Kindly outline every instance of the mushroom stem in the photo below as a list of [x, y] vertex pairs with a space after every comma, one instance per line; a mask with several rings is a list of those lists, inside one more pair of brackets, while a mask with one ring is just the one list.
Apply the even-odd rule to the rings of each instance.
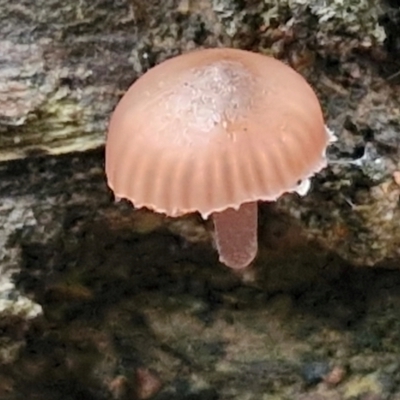
[[241, 269], [247, 267], [254, 259], [257, 253], [258, 246], [257, 239], [257, 229], [258, 209], [257, 202], [248, 203], [242, 204], [238, 210], [231, 208], [225, 210], [221, 212], [212, 213], [215, 232], [215, 241], [219, 256], [219, 260], [230, 268], [237, 269]]

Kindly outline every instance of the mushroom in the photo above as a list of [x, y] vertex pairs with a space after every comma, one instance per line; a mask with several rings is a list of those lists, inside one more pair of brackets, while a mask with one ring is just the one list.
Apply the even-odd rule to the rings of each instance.
[[215, 231], [214, 238], [221, 262], [235, 270], [249, 266], [257, 254], [257, 201], [274, 201], [287, 192], [306, 193], [309, 187], [309, 178], [326, 166], [325, 150], [332, 136], [325, 126], [320, 104], [314, 92], [302, 76], [283, 63], [271, 57], [236, 49], [223, 48], [196, 51], [167, 60], [149, 70], [130, 87], [117, 106], [111, 118], [106, 145], [106, 172], [108, 184], [117, 198], [129, 199], [137, 209], [143, 207], [174, 217], [198, 211], [204, 219], [212, 217]]

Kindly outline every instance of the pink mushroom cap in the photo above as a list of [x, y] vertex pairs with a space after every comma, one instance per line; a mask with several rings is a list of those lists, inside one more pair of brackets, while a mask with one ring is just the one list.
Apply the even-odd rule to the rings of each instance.
[[304, 78], [292, 69], [274, 58], [242, 50], [223, 48], [196, 51], [167, 60], [148, 71], [131, 86], [117, 106], [110, 121], [106, 147], [106, 173], [109, 186], [118, 198], [127, 198], [138, 208], [143, 207], [174, 217], [197, 211], [205, 218], [228, 209], [238, 210], [243, 204], [261, 201], [274, 201], [286, 192], [296, 191], [301, 180], [307, 179], [326, 166], [325, 151], [330, 139], [317, 96]]

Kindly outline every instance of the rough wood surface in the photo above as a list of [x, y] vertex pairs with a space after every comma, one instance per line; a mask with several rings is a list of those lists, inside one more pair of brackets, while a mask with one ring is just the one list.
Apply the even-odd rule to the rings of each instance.
[[201, 47], [234, 46], [269, 54], [282, 59], [301, 72], [315, 88], [323, 103], [328, 125], [340, 139], [331, 149], [329, 156], [337, 162], [314, 182], [314, 193], [304, 201], [291, 198], [280, 203], [302, 222], [310, 237], [319, 239], [347, 260], [359, 265], [374, 265], [388, 259], [396, 259], [398, 254], [400, 230], [397, 202], [398, 189], [393, 178], [400, 171], [397, 133], [400, 128], [400, 108], [398, 78], [398, 11], [390, 2], [375, 0], [349, 0], [345, 5], [339, 0], [327, 3], [315, 0], [308, 5], [302, 0], [265, 1], [207, 0], [176, 0], [143, 2], [138, 0], [85, 0], [61, 5], [55, 1], [13, 3], [0, 0], [0, 10], [3, 18], [0, 29], [0, 160], [10, 160], [40, 154], [59, 154], [92, 149], [103, 146], [108, 119], [115, 104], [130, 84], [150, 67], [173, 55]]
[[[31, 399], [156, 400], [307, 400], [400, 399], [398, 366], [399, 332], [400, 164], [398, 133], [400, 128], [399, 43], [399, 13], [394, 1], [358, 0], [341, 1], [267, 0], [260, 1], [216, 0], [149, 0], [13, 1], [0, 0], [0, 171], [0, 398], [7, 400]], [[260, 206], [259, 255], [253, 268], [238, 276], [218, 264], [208, 225], [195, 215], [173, 220], [120, 203], [115, 204], [105, 184], [103, 144], [109, 113], [131, 82], [153, 65], [169, 57], [196, 48], [226, 45], [244, 48], [280, 57], [302, 73], [313, 85], [322, 101], [328, 125], [340, 138], [329, 150], [330, 166], [313, 181], [313, 189], [307, 197], [285, 196], [275, 204]], [[354, 264], [381, 268], [354, 268]]]
[[240, 276], [223, 267], [210, 243], [206, 227], [194, 219], [168, 221], [152, 213], [134, 210], [127, 204], [114, 202], [106, 187], [102, 170], [102, 152], [98, 152], [11, 162], [0, 168], [0, 221], [3, 228], [0, 252], [0, 398], [5, 400], [32, 399], [75, 400], [79, 398], [97, 400], [126, 400], [148, 398], [159, 400], [257, 400], [261, 399], [308, 400], [396, 399], [400, 395], [398, 374], [400, 281], [399, 270], [355, 269], [333, 254], [306, 240], [294, 222], [267, 205], [261, 208], [260, 251], [253, 269]]
[[128, 85], [140, 74], [160, 60], [196, 46], [197, 39], [214, 46], [219, 44], [218, 38], [214, 36], [204, 40], [198, 36], [207, 27], [213, 29], [206, 9], [198, 1], [194, 10], [183, 9], [181, 3], [171, 0], [162, 2], [154, 1], [145, 2], [124, 0], [111, 1], [107, 0], [80, 1], [61, 4], [57, 1], [47, 0], [42, 2], [21, 1], [16, 4], [6, 1], [0, 1], [1, 22], [0, 33], [0, 161], [26, 157], [32, 154], [59, 154], [96, 148], [104, 143], [106, 126], [111, 110]]

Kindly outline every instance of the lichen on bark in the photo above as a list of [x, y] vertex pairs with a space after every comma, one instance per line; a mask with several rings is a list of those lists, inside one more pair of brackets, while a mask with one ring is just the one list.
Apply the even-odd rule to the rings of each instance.
[[379, 23], [386, 9], [384, 4], [378, 0], [352, 0], [348, 1], [334, 0], [328, 2], [323, 0], [265, 0], [258, 2], [244, 2], [236, 0], [213, 0], [213, 8], [231, 37], [240, 40], [244, 35], [253, 31], [253, 35], [257, 34], [259, 42], [265, 36], [278, 27], [282, 29], [301, 30], [305, 27], [309, 34], [320, 47], [330, 47], [333, 42], [344, 39], [348, 36], [359, 41], [364, 46], [381, 45], [386, 37], [384, 27]]

